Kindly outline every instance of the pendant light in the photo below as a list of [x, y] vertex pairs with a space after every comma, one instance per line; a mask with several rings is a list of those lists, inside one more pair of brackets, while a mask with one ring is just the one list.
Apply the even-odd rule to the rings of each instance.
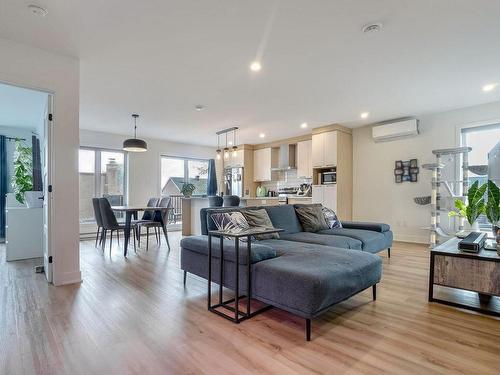
[[224, 159], [228, 159], [229, 157], [229, 148], [227, 146], [227, 133], [225, 133], [225, 139], [226, 137], [224, 152]]
[[236, 145], [236, 130], [237, 129], [233, 130], [233, 139], [232, 156], [234, 158], [238, 157], [237, 156], [238, 147]]
[[132, 114], [132, 116], [134, 120], [134, 138], [126, 139], [123, 143], [123, 150], [131, 152], [143, 152], [147, 151], [147, 144], [144, 140], [140, 139], [137, 138], [137, 118], [140, 116], [137, 114]]
[[221, 158], [220, 140], [220, 135], [218, 134], [217, 133], [217, 138], [218, 144], [216, 152], [216, 156], [217, 160], [220, 160]]

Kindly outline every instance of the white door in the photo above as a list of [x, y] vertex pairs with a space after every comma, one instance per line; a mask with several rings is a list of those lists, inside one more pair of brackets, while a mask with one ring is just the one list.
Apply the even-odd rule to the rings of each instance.
[[44, 131], [42, 143], [43, 151], [43, 161], [42, 172], [44, 196], [43, 207], [43, 245], [44, 267], [46, 277], [48, 282], [52, 282], [52, 262], [51, 239], [51, 234], [50, 230], [51, 226], [51, 206], [52, 202], [51, 169], [51, 165], [52, 159], [51, 155], [52, 145], [52, 109], [53, 99], [52, 94], [48, 96], [47, 112], [45, 118]]

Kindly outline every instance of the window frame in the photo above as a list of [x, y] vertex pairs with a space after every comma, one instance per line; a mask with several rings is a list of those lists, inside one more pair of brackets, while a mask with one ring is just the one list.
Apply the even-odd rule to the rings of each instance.
[[[163, 188], [162, 183], [162, 168], [161, 164], [163, 158], [166, 158], [182, 160], [184, 161], [184, 182], [187, 182], [189, 177], [189, 170], [188, 161], [198, 161], [205, 162], [209, 163], [210, 159], [201, 158], [197, 157], [191, 157], [175, 156], [167, 154], [160, 154], [159, 171], [159, 191], [160, 189], [159, 195], [162, 197], [166, 196], [162, 192]], [[204, 194], [193, 194], [194, 197], [204, 197], [208, 196], [206, 193]], [[208, 180], [208, 175], [207, 178]]]
[[[96, 196], [100, 196], [101, 188], [101, 178], [95, 177], [102, 174], [101, 167], [101, 153], [105, 152], [124, 153], [124, 174], [123, 178], [124, 184], [124, 198], [123, 200], [125, 205], [128, 205], [129, 197], [128, 169], [129, 167], [129, 152], [119, 149], [108, 148], [88, 146], [79, 146], [79, 150], [87, 150], [94, 151], [94, 191]], [[87, 223], [92, 222], [90, 221], [83, 221], [79, 218], [80, 223]], [[93, 222], [96, 220], [91, 221]]]

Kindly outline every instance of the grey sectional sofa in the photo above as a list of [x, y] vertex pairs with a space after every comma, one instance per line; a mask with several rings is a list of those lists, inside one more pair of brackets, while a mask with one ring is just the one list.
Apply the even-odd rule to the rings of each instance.
[[[252, 288], [252, 297], [263, 302], [282, 309], [306, 319], [306, 339], [310, 339], [311, 319], [319, 315], [332, 306], [370, 287], [373, 287], [373, 298], [376, 299], [376, 284], [381, 280], [382, 268], [381, 258], [374, 254], [392, 246], [392, 233], [389, 226], [385, 224], [353, 222], [343, 222], [343, 228], [325, 230], [317, 233], [304, 232], [297, 216], [293, 205], [240, 208], [201, 209], [201, 235], [182, 238], [181, 243], [181, 267], [185, 273], [189, 272], [204, 278], [208, 279], [208, 231], [217, 229], [209, 214], [216, 212], [224, 212], [238, 210], [266, 209], [274, 227], [283, 229], [279, 239], [271, 239], [252, 242], [251, 266]], [[234, 290], [235, 250], [233, 241], [224, 239], [224, 286]], [[245, 256], [239, 258], [239, 293], [246, 293], [247, 261]], [[220, 252], [218, 239], [212, 239], [212, 267], [218, 270]], [[213, 274], [213, 281], [219, 283], [218, 276]]]

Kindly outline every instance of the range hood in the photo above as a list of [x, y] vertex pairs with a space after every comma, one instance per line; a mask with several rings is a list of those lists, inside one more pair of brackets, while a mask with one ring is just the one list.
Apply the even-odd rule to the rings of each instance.
[[279, 149], [279, 157], [278, 166], [270, 169], [273, 171], [284, 171], [289, 170], [296, 169], [296, 144], [282, 144]]

